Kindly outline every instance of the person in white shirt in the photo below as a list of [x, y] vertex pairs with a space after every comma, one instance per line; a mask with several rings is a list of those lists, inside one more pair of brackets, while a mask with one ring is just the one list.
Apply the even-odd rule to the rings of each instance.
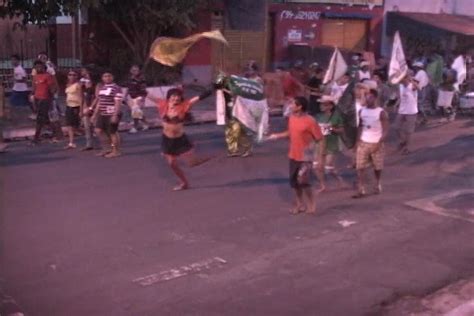
[[427, 117], [425, 109], [426, 107], [429, 86], [430, 80], [428, 75], [424, 69], [424, 65], [422, 61], [418, 61], [412, 64], [415, 71], [414, 79], [418, 84], [418, 91], [419, 89], [418, 98], [418, 110], [422, 117], [422, 124], [427, 124]]
[[24, 106], [30, 104], [28, 99], [29, 91], [27, 83], [27, 74], [23, 67], [21, 66], [20, 61], [20, 57], [17, 55], [11, 55], [11, 61], [13, 68], [13, 79], [14, 83], [12, 89], [10, 101], [13, 106]]
[[413, 80], [410, 74], [407, 74], [402, 80], [399, 86], [399, 105], [396, 119], [394, 124], [399, 138], [399, 150], [404, 154], [408, 154], [411, 137], [415, 130], [418, 111], [418, 86], [417, 82]]
[[349, 85], [351, 78], [349, 73], [346, 73], [339, 79], [333, 83], [330, 89], [330, 95], [336, 104], [337, 104]]
[[371, 80], [371, 74], [369, 66], [370, 66], [369, 62], [365, 61], [362, 61], [360, 65], [360, 68], [357, 73], [357, 80], [360, 82], [364, 80]]
[[[54, 78], [56, 75], [56, 68], [54, 64], [50, 61], [46, 53], [44, 52], [42, 52], [38, 54], [37, 59], [43, 62], [46, 66], [46, 72], [53, 76]], [[34, 68], [31, 73], [32, 76], [36, 75], [36, 71]]]
[[389, 126], [389, 121], [387, 113], [378, 104], [378, 91], [375, 89], [370, 89], [365, 97], [366, 106], [361, 108], [359, 114], [359, 120], [358, 139], [356, 157], [356, 165], [358, 184], [358, 191], [352, 198], [360, 198], [365, 197], [367, 193], [364, 184], [364, 170], [373, 166], [377, 183], [376, 192], [379, 195], [382, 191], [381, 178], [384, 161], [384, 142], [388, 134]]

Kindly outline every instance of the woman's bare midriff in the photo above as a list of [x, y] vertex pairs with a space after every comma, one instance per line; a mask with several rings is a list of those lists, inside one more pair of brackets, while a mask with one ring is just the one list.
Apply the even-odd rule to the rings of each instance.
[[184, 126], [182, 123], [174, 124], [163, 122], [163, 134], [169, 138], [177, 138], [181, 137], [184, 133]]

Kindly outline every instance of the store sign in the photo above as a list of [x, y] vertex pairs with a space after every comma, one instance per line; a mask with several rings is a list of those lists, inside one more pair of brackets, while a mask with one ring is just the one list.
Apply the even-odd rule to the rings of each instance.
[[288, 0], [285, 2], [290, 3], [310, 3], [331, 4], [335, 4], [354, 5], [368, 5], [379, 6], [383, 6], [383, 4], [384, 0]]
[[301, 42], [302, 40], [302, 30], [296, 29], [290, 29], [292, 30], [288, 30], [288, 42]]
[[299, 11], [283, 10], [280, 15], [280, 19], [283, 20], [304, 20], [315, 21], [320, 19], [321, 17], [321, 12], [319, 11]]

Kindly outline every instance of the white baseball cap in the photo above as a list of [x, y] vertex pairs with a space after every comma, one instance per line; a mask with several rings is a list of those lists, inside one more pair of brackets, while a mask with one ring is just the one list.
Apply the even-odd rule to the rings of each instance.
[[413, 63], [413, 67], [424, 68], [424, 66], [423, 62], [419, 61], [417, 61]]

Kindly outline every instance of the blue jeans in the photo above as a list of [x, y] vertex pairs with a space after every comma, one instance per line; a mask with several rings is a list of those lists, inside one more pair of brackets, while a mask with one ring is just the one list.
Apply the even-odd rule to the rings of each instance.
[[30, 106], [30, 103], [28, 98], [29, 94], [29, 91], [14, 91], [14, 89], [11, 93], [10, 98], [10, 104], [13, 106]]

